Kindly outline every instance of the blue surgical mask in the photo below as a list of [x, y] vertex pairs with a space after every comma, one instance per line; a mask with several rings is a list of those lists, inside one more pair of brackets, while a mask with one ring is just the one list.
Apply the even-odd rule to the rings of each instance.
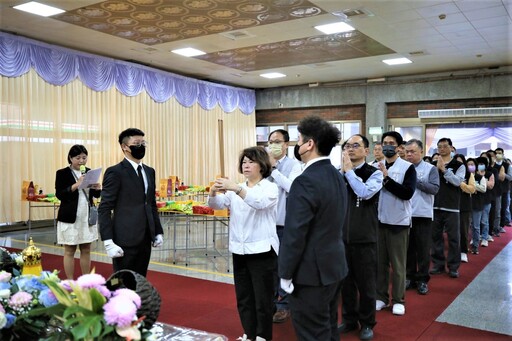
[[450, 152], [450, 156], [452, 159], [455, 155], [455, 152], [451, 151], [453, 152]]
[[481, 171], [485, 171], [486, 168], [485, 165], [481, 164], [478, 165], [478, 170]]

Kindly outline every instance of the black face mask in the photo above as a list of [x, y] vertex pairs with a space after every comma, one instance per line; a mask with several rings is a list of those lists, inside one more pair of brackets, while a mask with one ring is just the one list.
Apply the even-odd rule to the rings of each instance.
[[140, 160], [145, 157], [145, 146], [143, 145], [133, 145], [129, 147], [132, 155], [135, 159]]
[[299, 150], [301, 146], [305, 144], [305, 143], [309, 141], [310, 140], [303, 142], [303, 144], [302, 145], [296, 144], [294, 148], [294, 154], [295, 158], [299, 161], [302, 161], [301, 156], [301, 155], [306, 153], [307, 151], [301, 154], [300, 154]]
[[301, 161], [301, 156], [299, 152], [300, 147], [297, 143], [297, 145], [295, 145], [294, 150], [294, 154], [295, 158], [299, 161]]
[[385, 156], [386, 157], [390, 158], [394, 156], [396, 153], [396, 146], [390, 145], [383, 145], [382, 147], [382, 151]]

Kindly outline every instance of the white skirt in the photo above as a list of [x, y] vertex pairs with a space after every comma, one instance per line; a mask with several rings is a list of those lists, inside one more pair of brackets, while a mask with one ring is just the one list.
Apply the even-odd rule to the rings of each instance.
[[80, 191], [76, 219], [75, 223], [57, 222], [57, 243], [64, 245], [76, 245], [90, 243], [98, 239], [98, 230], [97, 225], [93, 225], [89, 226], [88, 221], [88, 212], [89, 208], [87, 199], [82, 191]]

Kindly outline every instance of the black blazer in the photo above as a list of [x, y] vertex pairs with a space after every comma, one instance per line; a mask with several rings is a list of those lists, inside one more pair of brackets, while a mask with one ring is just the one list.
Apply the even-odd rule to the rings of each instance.
[[116, 165], [108, 168], [104, 174], [102, 188], [102, 199], [98, 210], [99, 216], [99, 229], [102, 240], [112, 239], [119, 247], [133, 247], [142, 243], [146, 232], [146, 228], [149, 228], [152, 241], [157, 234], [164, 234], [156, 206], [155, 189], [155, 170], [149, 166], [143, 165], [147, 178], [148, 184], [147, 193], [145, 193], [135, 170], [128, 160], [126, 159]]
[[347, 275], [347, 268], [344, 244], [342, 238], [342, 231], [346, 213], [347, 203], [347, 191], [344, 178], [327, 159], [316, 162], [305, 169], [303, 173], [294, 180], [288, 196], [284, 232], [278, 258], [279, 278], [292, 279], [294, 284], [314, 286], [323, 286], [335, 283], [342, 280]]
[[[74, 223], [76, 220], [76, 214], [78, 205], [79, 191], [82, 190], [71, 191], [71, 186], [77, 182], [70, 167], [66, 167], [57, 171], [56, 174], [55, 186], [56, 192], [56, 196], [60, 201], [60, 206], [58, 212], [57, 220], [66, 223]], [[93, 202], [92, 197], [100, 198], [101, 190], [89, 189], [89, 200], [92, 205]], [[86, 168], [87, 173], [91, 168]]]

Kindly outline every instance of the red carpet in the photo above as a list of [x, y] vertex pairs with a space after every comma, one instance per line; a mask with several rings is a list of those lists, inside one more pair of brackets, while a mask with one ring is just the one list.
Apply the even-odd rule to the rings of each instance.
[[[460, 278], [452, 279], [445, 275], [433, 276], [429, 284], [430, 292], [425, 296], [418, 295], [414, 290], [406, 292], [406, 315], [399, 317], [394, 315], [388, 310], [376, 313], [378, 323], [374, 329], [374, 340], [482, 340], [486, 339], [501, 340], [511, 340], [510, 336], [435, 322], [435, 320], [475, 277], [512, 238], [512, 229], [508, 229], [508, 233], [504, 234], [488, 247], [480, 249], [480, 255], [470, 257], [469, 263], [462, 263], [460, 270]], [[234, 290], [232, 285], [158, 272], [149, 271], [148, 279], [163, 297], [159, 320], [163, 322], [225, 335], [232, 341], [243, 334], [237, 313]], [[281, 324], [274, 324], [274, 341], [294, 341], [295, 337], [292, 324], [288, 322]], [[61, 256], [45, 254], [43, 258], [43, 269], [57, 269], [63, 273]], [[97, 272], [108, 278], [112, 272], [111, 264], [93, 262]], [[342, 340], [359, 340], [357, 331], [342, 336]]]

